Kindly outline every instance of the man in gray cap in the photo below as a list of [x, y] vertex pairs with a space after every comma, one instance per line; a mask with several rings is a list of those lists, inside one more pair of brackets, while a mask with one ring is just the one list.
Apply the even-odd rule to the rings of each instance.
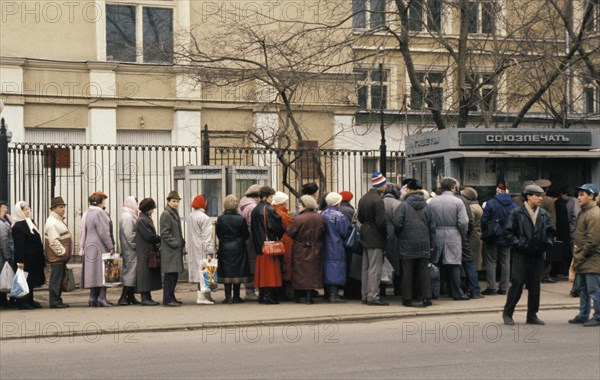
[[511, 283], [503, 313], [503, 320], [506, 325], [514, 325], [513, 314], [516, 306], [521, 296], [524, 285], [527, 285], [528, 292], [527, 313], [526, 324], [542, 325], [546, 324], [536, 316], [539, 309], [540, 297], [541, 275], [544, 263], [545, 252], [552, 246], [556, 230], [551, 220], [549, 213], [540, 207], [544, 190], [537, 185], [532, 184], [525, 187], [523, 197], [525, 202], [510, 212], [505, 229], [505, 240], [512, 249]]
[[49, 285], [49, 304], [50, 308], [66, 308], [70, 306], [62, 302], [62, 285], [66, 269], [66, 264], [70, 258], [72, 250], [72, 238], [68, 226], [64, 223], [66, 208], [66, 204], [62, 197], [56, 197], [51, 200], [50, 210], [51, 211], [44, 228], [44, 242], [47, 262], [51, 264], [51, 275]]

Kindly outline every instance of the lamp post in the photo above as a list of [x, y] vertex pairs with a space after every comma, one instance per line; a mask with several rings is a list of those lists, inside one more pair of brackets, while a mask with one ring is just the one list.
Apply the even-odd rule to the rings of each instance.
[[[12, 134], [8, 131], [7, 126], [3, 117], [0, 120], [0, 199], [5, 201], [10, 204], [9, 196], [8, 175], [8, 144], [11, 140]], [[4, 107], [4, 103], [0, 100], [0, 115]]]
[[387, 176], [387, 158], [385, 133], [384, 112], [384, 102], [383, 79], [383, 64], [381, 63], [379, 64], [380, 84], [380, 132], [381, 136], [380, 151], [380, 171], [383, 176]]

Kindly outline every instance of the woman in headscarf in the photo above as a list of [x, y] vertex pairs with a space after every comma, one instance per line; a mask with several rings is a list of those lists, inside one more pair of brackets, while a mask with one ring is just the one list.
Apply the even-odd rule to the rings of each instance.
[[25, 296], [17, 300], [18, 308], [27, 310], [42, 307], [40, 303], [34, 300], [34, 288], [39, 287], [45, 283], [45, 279], [44, 268], [46, 264], [44, 255], [42, 239], [38, 229], [30, 217], [31, 211], [29, 205], [23, 201], [19, 201], [14, 206], [12, 212], [14, 223], [12, 227], [12, 234], [14, 242], [15, 256], [15, 261], [18, 267], [28, 273], [27, 282], [29, 289], [29, 293]]
[[[286, 232], [281, 239], [285, 246], [286, 250], [283, 259], [282, 275], [283, 289], [287, 298], [291, 300], [294, 296], [293, 288], [291, 284], [291, 271], [292, 273], [291, 263], [293, 240]], [[292, 219], [287, 208], [287, 201], [289, 200], [289, 196], [283, 192], [277, 191], [273, 197], [272, 206], [277, 214], [281, 217], [284, 229], [287, 229], [291, 225]]]
[[137, 201], [132, 195], [124, 199], [121, 216], [119, 223], [120, 227], [119, 232], [121, 251], [123, 262], [122, 274], [123, 288], [118, 304], [123, 306], [131, 304], [136, 305], [140, 303], [135, 297], [137, 256], [136, 254], [135, 235], [136, 235], [135, 228], [136, 223], [139, 216], [139, 211]]
[[156, 207], [155, 201], [151, 198], [145, 198], [139, 204], [140, 214], [135, 226], [136, 230], [135, 240], [137, 260], [136, 273], [136, 289], [141, 295], [141, 306], [157, 306], [159, 303], [152, 300], [151, 291], [162, 289], [161, 274], [160, 268], [152, 269], [148, 267], [148, 257], [151, 250], [158, 251], [161, 240], [160, 236], [157, 235], [154, 223], [151, 217]]

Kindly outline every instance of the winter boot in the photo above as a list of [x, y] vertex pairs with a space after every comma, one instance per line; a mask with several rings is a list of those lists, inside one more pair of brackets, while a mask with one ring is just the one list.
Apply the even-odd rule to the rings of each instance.
[[90, 287], [89, 306], [92, 307], [96, 307], [98, 306], [98, 302], [99, 288], [95, 287], [91, 288]]
[[340, 297], [339, 294], [339, 287], [335, 285], [331, 285], [329, 289], [329, 297], [328, 301], [331, 303], [338, 303], [343, 302]]
[[232, 304], [233, 302], [231, 297], [232, 289], [232, 284], [224, 284], [225, 288], [224, 292], [225, 294], [225, 298], [223, 302], [225, 304]]
[[98, 306], [101, 307], [112, 307], [113, 305], [107, 301], [106, 296], [107, 287], [101, 287], [99, 288], [98, 299]]
[[233, 303], [242, 303], [246, 302], [240, 297], [240, 284], [233, 284]]
[[314, 304], [313, 295], [312, 291], [310, 290], [305, 292], [305, 304]]
[[257, 295], [256, 297], [255, 289], [253, 285], [253, 283], [249, 282], [251, 283], [247, 283], [245, 287], [246, 290], [245, 295], [245, 300], [248, 301], [257, 301], [258, 299]]
[[208, 299], [205, 297], [206, 293], [202, 291], [197, 291], [197, 297], [196, 304], [201, 304], [210, 305], [214, 304], [214, 301], [212, 301], [209, 299]]
[[124, 306], [129, 305], [129, 303], [127, 299], [127, 296], [129, 291], [129, 287], [125, 286], [123, 286], [122, 292], [117, 304], [120, 306]]
[[150, 292], [141, 292], [141, 300], [142, 298], [141, 305], [144, 306], [154, 306], [159, 305], [159, 303], [153, 300], [152, 300]]
[[135, 287], [128, 287], [128, 289], [127, 300], [129, 304], [137, 305], [141, 303], [135, 298]]

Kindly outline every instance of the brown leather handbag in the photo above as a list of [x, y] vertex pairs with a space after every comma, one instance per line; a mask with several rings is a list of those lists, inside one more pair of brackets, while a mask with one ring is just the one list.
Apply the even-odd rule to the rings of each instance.
[[268, 235], [268, 231], [266, 221], [266, 207], [265, 205], [263, 212], [264, 219], [265, 235], [266, 240], [263, 244], [262, 248], [262, 252], [264, 255], [279, 256], [284, 255], [286, 250], [284, 243], [280, 241], [269, 241]]

